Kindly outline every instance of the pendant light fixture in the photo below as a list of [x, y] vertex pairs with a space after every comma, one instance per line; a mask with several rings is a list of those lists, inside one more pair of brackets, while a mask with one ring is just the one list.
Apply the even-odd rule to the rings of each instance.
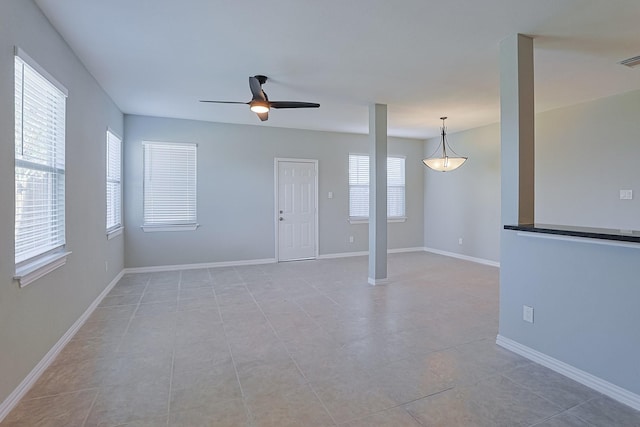
[[[459, 157], [448, 144], [446, 138], [446, 134], [445, 121], [448, 117], [441, 117], [442, 122], [441, 135], [441, 143], [431, 156], [422, 160], [423, 164], [433, 170], [443, 172], [452, 171], [461, 166], [467, 159], [467, 157]], [[437, 152], [441, 152], [441, 157], [435, 157]], [[449, 156], [447, 150], [454, 154], [454, 157]]]

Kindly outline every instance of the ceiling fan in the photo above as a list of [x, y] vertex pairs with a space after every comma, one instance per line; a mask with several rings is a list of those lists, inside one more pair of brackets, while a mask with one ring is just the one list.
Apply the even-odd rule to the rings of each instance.
[[269, 101], [269, 100], [266, 94], [262, 89], [262, 85], [269, 79], [263, 75], [249, 76], [249, 84], [252, 95], [252, 99], [250, 102], [228, 101], [222, 101], [200, 100], [200, 102], [231, 104], [241, 104], [250, 105], [250, 109], [257, 114], [261, 121], [267, 121], [270, 108], [278, 109], [291, 108], [318, 108], [320, 105], [316, 103], [289, 101]]

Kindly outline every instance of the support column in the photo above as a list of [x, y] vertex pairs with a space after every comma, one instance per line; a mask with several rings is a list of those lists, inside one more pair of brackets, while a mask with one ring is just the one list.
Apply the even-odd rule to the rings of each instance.
[[369, 269], [368, 282], [373, 285], [384, 283], [387, 278], [387, 106], [383, 104], [371, 104], [369, 108], [369, 166], [370, 170], [369, 181]]
[[500, 88], [501, 124], [501, 225], [534, 224], [534, 159], [535, 153], [534, 120], [535, 116], [534, 105], [534, 79], [533, 38], [518, 34], [504, 39], [500, 44]]

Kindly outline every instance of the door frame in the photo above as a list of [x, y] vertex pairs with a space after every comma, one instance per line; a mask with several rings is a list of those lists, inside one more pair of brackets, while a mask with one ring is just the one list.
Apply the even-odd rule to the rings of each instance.
[[281, 262], [279, 258], [279, 214], [278, 210], [279, 196], [279, 162], [311, 163], [314, 165], [315, 175], [314, 179], [315, 191], [315, 210], [314, 214], [315, 226], [315, 245], [314, 258], [307, 258], [310, 259], [318, 259], [319, 255], [319, 237], [318, 204], [319, 200], [318, 187], [318, 159], [285, 158], [277, 157], [274, 160], [274, 218], [275, 240], [275, 257], [276, 263]]

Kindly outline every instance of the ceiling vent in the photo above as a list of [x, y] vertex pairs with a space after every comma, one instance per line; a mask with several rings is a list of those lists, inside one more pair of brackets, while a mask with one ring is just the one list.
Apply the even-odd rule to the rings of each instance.
[[630, 58], [620, 61], [619, 64], [632, 68], [639, 66], [640, 66], [640, 56], [637, 56]]

